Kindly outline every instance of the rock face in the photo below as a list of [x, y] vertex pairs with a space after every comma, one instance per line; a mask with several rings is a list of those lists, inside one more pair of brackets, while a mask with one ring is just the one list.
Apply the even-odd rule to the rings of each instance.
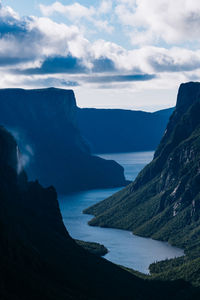
[[174, 109], [174, 108], [167, 109], [151, 113], [141, 111], [137, 111], [114, 109], [87, 109], [78, 109], [77, 117], [77, 121], [82, 135], [87, 141], [90, 146], [92, 153], [110, 153], [123, 152], [142, 151], [155, 150], [157, 147], [163, 134], [169, 119]]
[[10, 130], [13, 133], [17, 140], [23, 155], [21, 161], [31, 179], [39, 179], [41, 183], [47, 186], [54, 184], [59, 193], [64, 193], [87, 189], [108, 187], [121, 186], [126, 184], [122, 167], [114, 161], [108, 161], [91, 155], [88, 147], [81, 136], [76, 124], [76, 114], [77, 108], [73, 90], [66, 90], [50, 88], [49, 89], [33, 90], [11, 89], [0, 89], [0, 123]]
[[[16, 142], [10, 134], [4, 129], [0, 127], [0, 270], [0, 299], [5, 300], [28, 300], [63, 300], [69, 299], [76, 300], [83, 299], [87, 300], [128, 299], [177, 299], [178, 292], [185, 291], [191, 293], [189, 286], [183, 282], [169, 284], [160, 282], [147, 282], [134, 276], [111, 263], [87, 252], [76, 244], [70, 237], [63, 224], [58, 204], [56, 193], [54, 187], [44, 188], [37, 182], [28, 182], [26, 175], [23, 170], [18, 171], [19, 155]], [[163, 288], [166, 292], [163, 298]]]
[[199, 243], [200, 233], [200, 116], [200, 83], [195, 83], [191, 82], [181, 85], [179, 90], [176, 109], [171, 117], [165, 133], [155, 154], [153, 161], [143, 169], [134, 182], [121, 191], [102, 202], [87, 210], [87, 213], [93, 214], [97, 217], [91, 221], [91, 225], [97, 225], [121, 228], [131, 230], [135, 233], [140, 235], [168, 241], [173, 244], [183, 247], [190, 246]]

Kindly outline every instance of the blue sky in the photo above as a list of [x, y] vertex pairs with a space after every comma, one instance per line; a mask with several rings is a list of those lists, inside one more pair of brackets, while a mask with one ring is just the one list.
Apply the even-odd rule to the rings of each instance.
[[78, 105], [82, 107], [101, 107], [138, 109], [152, 111], [171, 106], [175, 104], [178, 86], [181, 82], [192, 81], [198, 81], [200, 76], [200, 11], [199, 0], [124, 0], [74, 1], [62, 0], [58, 1], [46, 0], [5, 0], [0, 2], [0, 87], [14, 87], [33, 88], [54, 86], [64, 88], [73, 88], [76, 94]]

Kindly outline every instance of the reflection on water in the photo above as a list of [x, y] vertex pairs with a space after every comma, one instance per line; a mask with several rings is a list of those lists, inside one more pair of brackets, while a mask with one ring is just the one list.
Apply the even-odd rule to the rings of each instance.
[[[183, 255], [183, 250], [173, 247], [166, 243], [136, 236], [128, 231], [106, 228], [92, 227], [87, 224], [92, 217], [92, 216], [82, 214], [82, 211], [86, 208], [108, 197], [119, 190], [121, 188], [116, 188], [114, 189], [103, 189], [86, 191], [65, 196], [59, 197], [59, 203], [65, 226], [73, 238], [74, 238], [86, 241], [101, 243], [107, 247], [109, 251], [105, 258], [115, 263], [140, 271], [144, 273], [148, 273], [148, 267], [150, 263], [164, 259], [176, 257]], [[101, 157], [115, 160], [124, 166], [126, 178], [130, 180], [133, 180], [141, 169], [149, 162], [150, 162], [153, 156], [153, 152], [138, 152], [136, 153], [127, 153], [115, 154], [101, 155]]]

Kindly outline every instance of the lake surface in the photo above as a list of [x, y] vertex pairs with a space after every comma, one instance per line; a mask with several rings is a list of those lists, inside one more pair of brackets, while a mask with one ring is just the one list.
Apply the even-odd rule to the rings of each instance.
[[[151, 263], [168, 258], [172, 258], [184, 255], [183, 250], [171, 246], [167, 243], [140, 237], [134, 235], [129, 231], [114, 229], [95, 227], [90, 226], [86, 223], [93, 217], [91, 216], [82, 214], [82, 211], [92, 205], [108, 197], [122, 188], [115, 188], [113, 189], [107, 189], [91, 190], [60, 197], [59, 200], [60, 207], [64, 223], [68, 231], [73, 238], [91, 242], [97, 242], [106, 246], [110, 252], [104, 257], [113, 262], [139, 271], [145, 273], [149, 272], [148, 268]], [[120, 163], [125, 168], [125, 175], [127, 179], [132, 180], [136, 177], [139, 171], [148, 163], [153, 159], [153, 152], [136, 152], [134, 153], [105, 154], [100, 156], [109, 159], [113, 159]]]

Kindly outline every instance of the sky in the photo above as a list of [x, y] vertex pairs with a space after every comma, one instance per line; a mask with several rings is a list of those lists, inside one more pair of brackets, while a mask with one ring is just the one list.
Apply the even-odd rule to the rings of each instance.
[[192, 81], [198, 81], [200, 77], [200, 9], [199, 0], [116, 0], [78, 1], [62, 0], [58, 1], [46, 0], [1, 0], [0, 5], [0, 88], [14, 87], [25, 88], [33, 88], [56, 87], [74, 90], [79, 107], [117, 108], [152, 111], [174, 106], [179, 85], [183, 82]]

